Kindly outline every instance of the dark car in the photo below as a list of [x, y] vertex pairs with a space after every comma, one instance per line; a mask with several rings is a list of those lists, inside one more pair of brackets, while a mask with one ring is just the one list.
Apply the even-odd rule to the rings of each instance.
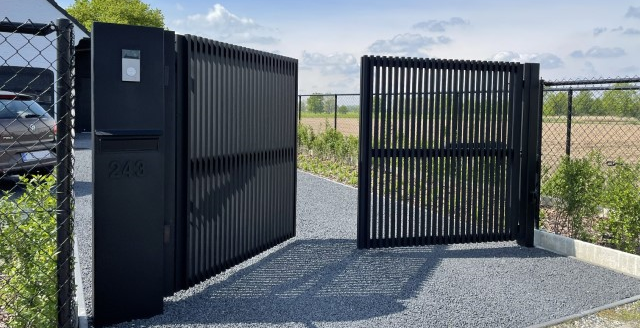
[[30, 96], [13, 92], [0, 91], [0, 177], [9, 174], [34, 173], [44, 173], [51, 172], [56, 163], [55, 146], [55, 139], [56, 129], [55, 120]]

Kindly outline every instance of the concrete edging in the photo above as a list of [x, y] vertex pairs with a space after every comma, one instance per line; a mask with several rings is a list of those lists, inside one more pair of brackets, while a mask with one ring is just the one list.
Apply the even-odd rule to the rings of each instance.
[[604, 247], [562, 236], [540, 230], [534, 230], [534, 246], [560, 255], [573, 257], [579, 260], [593, 264], [619, 272], [638, 278], [640, 278], [640, 256]]

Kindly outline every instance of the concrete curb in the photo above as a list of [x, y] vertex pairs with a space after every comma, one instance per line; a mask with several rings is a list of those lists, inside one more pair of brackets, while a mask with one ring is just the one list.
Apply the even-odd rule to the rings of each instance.
[[580, 313], [545, 322], [543, 323], [530, 326], [527, 328], [542, 328], [560, 324], [598, 313], [602, 311], [620, 306], [640, 300], [640, 295], [624, 299], [623, 300], [611, 303], [596, 308], [581, 312]]
[[573, 257], [579, 260], [593, 264], [635, 277], [640, 279], [640, 256], [604, 247], [543, 231], [539, 230], [534, 230], [534, 246], [560, 255]]

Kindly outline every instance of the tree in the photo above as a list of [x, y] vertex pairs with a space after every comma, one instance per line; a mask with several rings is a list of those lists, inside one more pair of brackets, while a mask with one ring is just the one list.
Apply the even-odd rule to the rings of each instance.
[[307, 110], [314, 113], [319, 113], [323, 112], [323, 96], [320, 94], [314, 94], [308, 97], [307, 100]]
[[335, 97], [337, 96], [325, 96], [324, 99], [324, 110], [328, 113], [334, 113], [335, 109]]
[[[608, 90], [603, 93], [602, 100], [602, 106], [607, 114], [626, 117], [640, 117], [640, 103], [638, 95], [635, 90]], [[630, 87], [630, 84], [620, 83], [613, 86], [617, 88], [621, 88]]]
[[346, 114], [348, 113], [348, 109], [347, 106], [343, 105], [342, 105], [338, 107], [338, 112], [341, 114]]
[[594, 97], [591, 91], [581, 91], [576, 94], [574, 94], [572, 102], [572, 113], [575, 115], [596, 115], [603, 114], [601, 105], [600, 100]]
[[559, 92], [548, 92], [544, 99], [543, 104], [543, 115], [546, 116], [563, 115], [567, 115], [568, 107], [568, 97], [567, 92], [561, 91]]
[[90, 31], [93, 22], [100, 22], [124, 24], [164, 28], [164, 17], [162, 13], [159, 9], [154, 9], [140, 0], [77, 0], [66, 10]]

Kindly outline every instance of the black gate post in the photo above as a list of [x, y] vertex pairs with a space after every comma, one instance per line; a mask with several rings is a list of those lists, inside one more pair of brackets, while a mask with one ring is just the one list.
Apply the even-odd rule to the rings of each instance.
[[371, 148], [371, 109], [372, 91], [371, 70], [372, 72], [371, 58], [363, 55], [361, 64], [360, 111], [360, 141], [358, 177], [358, 213], [357, 236], [357, 245], [360, 249], [369, 247], [369, 234], [370, 224], [369, 220], [370, 212], [371, 183], [370, 178]]
[[57, 227], [57, 284], [58, 288], [57, 295], [58, 327], [71, 327], [73, 322], [72, 315], [72, 304], [73, 300], [72, 289], [72, 238], [72, 183], [71, 179], [72, 157], [71, 153], [72, 147], [72, 128], [71, 79], [72, 57], [71, 52], [73, 24], [67, 19], [60, 19], [56, 20], [57, 28], [57, 82], [56, 87], [57, 103], [57, 134], [56, 139], [58, 143], [56, 147], [56, 152], [58, 160], [57, 167], [57, 188], [56, 192], [57, 200], [57, 211], [56, 215]]
[[528, 247], [532, 247], [534, 239], [534, 226], [539, 214], [539, 207], [538, 198], [540, 181], [540, 177], [537, 172], [540, 135], [541, 114], [540, 109], [540, 89], [541, 85], [539, 77], [539, 64], [524, 64], [523, 116], [522, 162], [521, 177], [522, 181], [520, 195], [520, 201], [524, 208], [524, 212], [520, 217], [519, 227], [517, 240], [518, 244]]

